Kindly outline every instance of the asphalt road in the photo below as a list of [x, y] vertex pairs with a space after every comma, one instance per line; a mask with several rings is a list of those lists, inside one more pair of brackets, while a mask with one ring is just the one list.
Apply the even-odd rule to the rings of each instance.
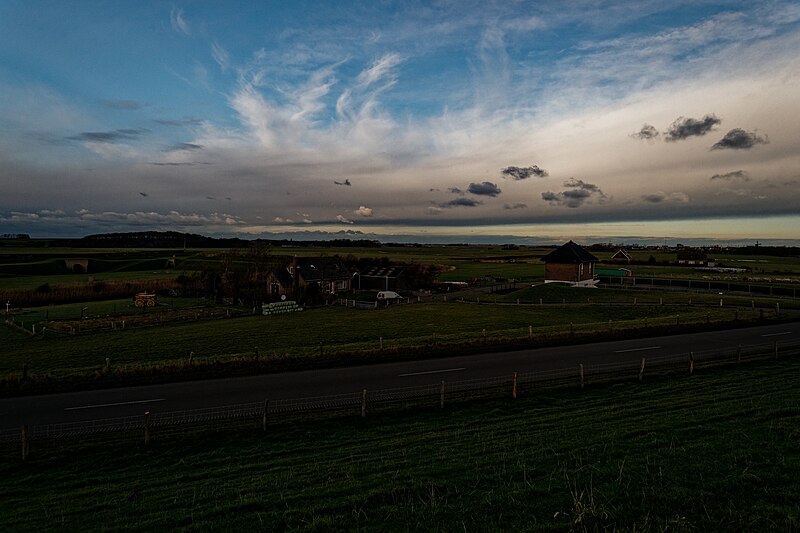
[[279, 399], [303, 398], [357, 392], [365, 388], [372, 390], [423, 385], [507, 375], [517, 372], [545, 371], [593, 364], [637, 362], [643, 357], [675, 355], [752, 345], [764, 345], [774, 342], [800, 342], [800, 321], [759, 327], [579, 345], [480, 354], [429, 360], [403, 362], [233, 378], [12, 398], [0, 400], [0, 429], [19, 428], [21, 424], [40, 425], [138, 415], [146, 411], [163, 412], [222, 406]]

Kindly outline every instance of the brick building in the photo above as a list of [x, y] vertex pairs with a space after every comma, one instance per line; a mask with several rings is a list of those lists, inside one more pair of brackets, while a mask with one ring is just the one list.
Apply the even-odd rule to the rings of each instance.
[[596, 257], [571, 240], [541, 259], [545, 264], [545, 283], [558, 282], [584, 286], [593, 286], [598, 282], [594, 278], [594, 265], [599, 261]]

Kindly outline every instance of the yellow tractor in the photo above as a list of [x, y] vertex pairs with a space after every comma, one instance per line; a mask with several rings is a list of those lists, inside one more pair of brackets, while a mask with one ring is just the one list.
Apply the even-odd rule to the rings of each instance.
[[136, 307], [154, 307], [156, 304], [156, 294], [143, 292], [141, 293], [137, 293], [134, 298], [134, 303]]

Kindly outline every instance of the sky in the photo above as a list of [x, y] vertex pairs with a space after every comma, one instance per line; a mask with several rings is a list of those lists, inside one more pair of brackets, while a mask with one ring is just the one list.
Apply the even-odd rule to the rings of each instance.
[[800, 5], [795, 1], [535, 1], [350, 2], [76, 1], [0, 0], [0, 233], [27, 233], [34, 237], [73, 237], [115, 231], [171, 230], [249, 238], [278, 237], [480, 242], [545, 239], [606, 240], [659, 239], [800, 242]]

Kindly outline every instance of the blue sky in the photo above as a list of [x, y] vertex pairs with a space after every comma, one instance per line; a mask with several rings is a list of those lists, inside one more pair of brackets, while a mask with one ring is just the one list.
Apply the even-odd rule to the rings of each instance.
[[259, 2], [52, 2], [4, 0], [0, 12], [0, 233], [26, 232], [36, 236], [75, 236], [108, 231], [175, 230], [249, 237], [351, 235], [360, 237], [488, 240], [509, 236], [589, 238], [650, 237], [794, 240], [800, 217], [800, 54], [800, 6], [795, 2]]

